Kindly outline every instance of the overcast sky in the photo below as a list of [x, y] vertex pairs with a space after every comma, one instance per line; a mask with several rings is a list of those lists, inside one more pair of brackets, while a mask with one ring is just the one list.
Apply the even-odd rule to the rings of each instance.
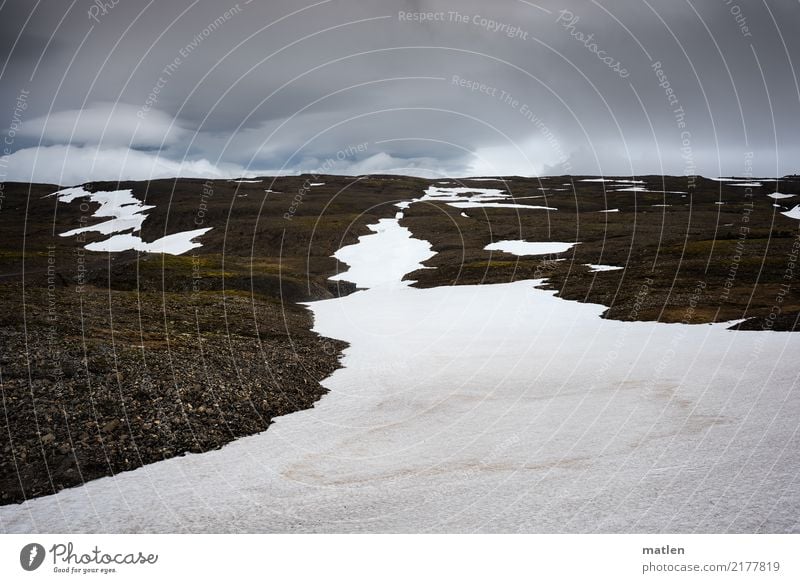
[[779, 176], [800, 171], [800, 92], [795, 66], [800, 64], [800, 2], [785, 0], [619, 0], [499, 1], [357, 0], [298, 1], [142, 0], [73, 1], [0, 0], [0, 127], [4, 127], [0, 180], [46, 181], [65, 185], [100, 179], [143, 179], [176, 175], [222, 177], [304, 171], [353, 174], [389, 172], [436, 176], [580, 174], [634, 175], [678, 174]]

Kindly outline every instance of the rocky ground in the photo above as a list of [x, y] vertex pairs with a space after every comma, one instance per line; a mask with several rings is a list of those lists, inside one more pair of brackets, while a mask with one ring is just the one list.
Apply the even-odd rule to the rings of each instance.
[[274, 417], [310, 407], [326, 392], [319, 382], [336, 370], [344, 343], [311, 333], [312, 317], [298, 302], [351, 293], [354, 286], [326, 281], [339, 268], [332, 252], [370, 231], [364, 226], [391, 212], [391, 198], [407, 198], [407, 185], [377, 184], [353, 190], [350, 179], [326, 177], [326, 187], [304, 188], [305, 177], [255, 183], [189, 180], [89, 185], [90, 191], [132, 188], [136, 196], [154, 206], [141, 229], [146, 242], [173, 232], [213, 225], [200, 248], [180, 256], [82, 251], [84, 244], [103, 237], [92, 232], [83, 243], [57, 236], [93, 213], [97, 205], [59, 204], [48, 195], [59, 188], [54, 185], [5, 184], [0, 218], [0, 379], [4, 413], [0, 421], [0, 504], [18, 502], [173, 456], [217, 448], [234, 439], [266, 430]]
[[[343, 343], [316, 335], [309, 313], [299, 302], [352, 293], [354, 286], [327, 280], [341, 268], [331, 253], [370, 231], [365, 226], [396, 213], [395, 202], [420, 196], [431, 180], [383, 176], [362, 177], [302, 176], [243, 183], [186, 179], [87, 185], [89, 191], [131, 188], [136, 196], [153, 206], [141, 232], [146, 242], [174, 232], [211, 226], [200, 248], [179, 257], [131, 252], [108, 254], [83, 251], [81, 246], [102, 236], [90, 233], [84, 242], [57, 236], [89, 219], [97, 205], [59, 204], [48, 195], [59, 188], [53, 185], [4, 184], [0, 214], [0, 380], [4, 412], [0, 424], [0, 504], [14, 503], [172, 456], [215, 449], [236, 438], [265, 430], [274, 417], [309, 407], [326, 391], [319, 383], [337, 367]], [[605, 304], [607, 318], [696, 323], [741, 319], [740, 329], [793, 330], [800, 310], [794, 273], [800, 221], [779, 214], [795, 204], [765, 196], [773, 191], [800, 195], [800, 183], [791, 180], [765, 181], [751, 190], [701, 178], [689, 185], [685, 177], [639, 177], [650, 192], [617, 191], [617, 186], [567, 177], [536, 179], [510, 177], [497, 183], [463, 181], [462, 186], [505, 188], [521, 203], [556, 207], [558, 211], [515, 209], [457, 209], [439, 201], [412, 205], [401, 222], [417, 237], [430, 241], [438, 254], [426, 263], [430, 268], [409, 275], [424, 287], [547, 278], [547, 285], [565, 299]], [[487, 243], [506, 239], [581, 242], [568, 252], [548, 257], [520, 257], [482, 249]], [[592, 273], [585, 263], [624, 266], [624, 270]]]
[[[407, 276], [423, 288], [451, 284], [488, 283], [547, 277], [546, 288], [555, 290], [564, 299], [602, 304], [610, 307], [603, 317], [621, 320], [655, 320], [665, 322], [702, 323], [744, 319], [741, 329], [793, 330], [797, 326], [800, 304], [796, 286], [797, 260], [800, 247], [800, 221], [779, 214], [800, 203], [800, 197], [776, 200], [766, 195], [777, 191], [800, 195], [800, 180], [760, 181], [762, 186], [749, 188], [698, 178], [691, 184], [686, 177], [638, 176], [639, 186], [655, 192], [616, 191], [632, 185], [580, 181], [581, 177], [564, 176], [538, 180], [513, 177], [495, 183], [465, 181], [448, 185], [506, 188], [519, 203], [552, 207], [558, 211], [488, 208], [459, 210], [439, 201], [411, 206], [402, 223], [417, 236], [431, 241], [437, 254], [424, 265], [437, 268], [421, 270]], [[488, 243], [505, 240], [581, 242], [566, 253], [549, 256], [518, 256], [496, 251], [491, 253], [482, 250]], [[621, 266], [625, 270], [593, 272], [586, 264]]]

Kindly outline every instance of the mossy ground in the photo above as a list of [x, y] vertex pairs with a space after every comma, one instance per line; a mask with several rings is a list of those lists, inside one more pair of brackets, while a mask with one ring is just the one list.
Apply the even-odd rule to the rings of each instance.
[[[82, 245], [103, 237], [90, 233], [83, 241], [59, 236], [95, 211], [49, 198], [56, 185], [6, 184], [0, 223], [0, 378], [5, 410], [0, 422], [0, 503], [16, 502], [182, 453], [204, 451], [267, 428], [274, 417], [311, 406], [325, 392], [319, 383], [335, 369], [345, 344], [313, 334], [310, 313], [297, 303], [353, 292], [354, 285], [327, 279], [342, 268], [331, 254], [370, 231], [366, 225], [396, 214], [395, 202], [421, 196], [431, 181], [405, 177], [298, 177], [243, 184], [186, 179], [91, 185], [90, 190], [128, 189], [153, 206], [140, 234], [148, 241], [172, 232], [210, 226], [201, 247], [182, 256], [85, 252]], [[423, 269], [408, 275], [419, 287], [506, 282], [540, 278], [562, 298], [607, 305], [606, 318], [652, 320], [695, 323], [744, 319], [743, 329], [794, 330], [800, 307], [795, 281], [799, 222], [781, 215], [766, 194], [776, 191], [800, 195], [798, 182], [766, 182], [751, 191], [700, 178], [690, 193], [685, 177], [643, 177], [649, 190], [684, 191], [688, 194], [620, 192], [613, 185], [583, 182], [570, 176], [536, 179], [509, 177], [506, 185], [464, 182], [475, 187], [504, 187], [523, 204], [554, 206], [558, 211], [496, 208], [459, 210], [444, 203], [414, 204], [401, 221], [416, 237], [430, 241], [437, 253]], [[548, 257], [521, 257], [483, 250], [488, 243], [506, 239], [581, 242], [568, 252]], [[625, 266], [625, 270], [591, 273], [587, 263]], [[326, 186], [304, 188], [307, 179]]]

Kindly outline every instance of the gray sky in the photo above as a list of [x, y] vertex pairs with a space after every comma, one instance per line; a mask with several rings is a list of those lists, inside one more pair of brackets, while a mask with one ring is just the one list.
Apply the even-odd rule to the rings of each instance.
[[[0, 179], [44, 181], [69, 184], [99, 179], [144, 179], [157, 176], [226, 176], [305, 171], [357, 174], [379, 172], [437, 175], [522, 174], [680, 174], [776, 176], [800, 171], [800, 91], [794, 65], [800, 64], [800, 3], [785, 1], [704, 0], [522, 1], [333, 0], [302, 3], [280, 0], [241, 2], [120, 0], [103, 8], [87, 0], [61, 1], [0, 0], [0, 127], [5, 127]], [[405, 13], [435, 13], [424, 23]]]

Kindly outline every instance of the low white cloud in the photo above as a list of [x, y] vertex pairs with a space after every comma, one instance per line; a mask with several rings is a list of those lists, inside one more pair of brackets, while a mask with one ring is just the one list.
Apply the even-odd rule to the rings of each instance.
[[63, 185], [72, 185], [91, 181], [144, 180], [160, 178], [185, 177], [230, 178], [254, 175], [240, 165], [225, 163], [215, 164], [206, 159], [171, 160], [153, 152], [145, 152], [124, 148], [100, 148], [57, 145], [44, 147], [22, 149], [10, 155], [7, 160], [8, 165], [7, 180], [12, 181], [53, 183]]
[[342, 173], [350, 175], [375, 174], [397, 174], [421, 176], [425, 177], [432, 176], [437, 177], [447, 173], [441, 169], [441, 162], [431, 158], [403, 158], [395, 157], [385, 152], [379, 152], [365, 159], [347, 164], [343, 169]]
[[145, 148], [167, 146], [186, 138], [189, 132], [178, 125], [170, 115], [154, 109], [145, 112], [135, 106], [123, 103], [109, 103], [103, 102], [92, 104], [82, 110], [66, 110], [35, 118], [25, 123], [20, 134], [49, 145], [53, 144], [122, 146], [136, 148]]

